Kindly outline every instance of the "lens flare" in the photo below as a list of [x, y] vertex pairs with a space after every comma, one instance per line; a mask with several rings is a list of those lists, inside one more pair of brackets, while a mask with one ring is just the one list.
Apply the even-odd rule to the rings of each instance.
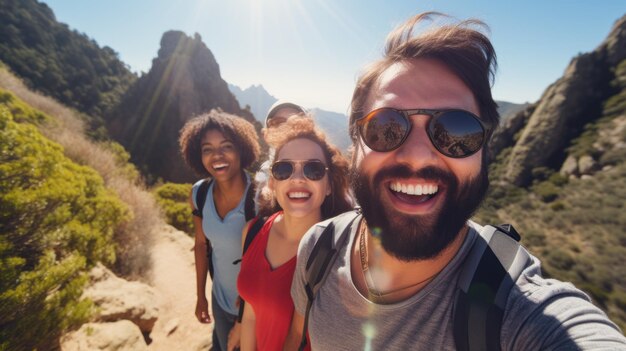
[[379, 227], [374, 227], [370, 228], [371, 233], [373, 237], [378, 239], [382, 233], [382, 229]]
[[376, 328], [373, 323], [372, 323], [368, 321], [363, 324], [362, 328], [362, 332], [365, 338], [365, 342], [364, 351], [368, 351], [372, 350], [372, 341], [374, 338], [376, 334]]

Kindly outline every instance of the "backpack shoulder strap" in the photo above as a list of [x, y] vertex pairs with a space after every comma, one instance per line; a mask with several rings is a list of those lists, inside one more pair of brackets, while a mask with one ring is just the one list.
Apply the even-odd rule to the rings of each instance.
[[302, 338], [299, 350], [303, 350], [306, 345], [306, 333], [308, 326], [309, 313], [317, 293], [323, 284], [333, 264], [342, 248], [346, 243], [352, 224], [356, 219], [362, 217], [358, 211], [350, 211], [339, 216], [334, 220], [330, 221], [319, 237], [314, 246], [306, 263], [305, 276], [305, 290], [308, 298], [304, 320], [304, 325], [302, 334]]
[[[266, 222], [269, 217], [257, 217], [251, 224], [247, 232], [243, 247], [242, 253], [242, 257], [247, 251], [252, 242]], [[237, 264], [240, 263], [242, 259], [241, 258], [234, 261], [233, 260], [233, 264]]]
[[465, 351], [486, 350], [500, 350], [500, 330], [508, 296], [511, 289], [531, 259], [529, 253], [519, 244], [520, 236], [510, 224], [500, 226], [485, 226], [476, 239], [464, 263], [464, 267], [458, 281], [454, 312], [454, 336], [457, 349]]
[[204, 179], [199, 185], [195, 195], [195, 200], [196, 208], [192, 212], [193, 215], [201, 218], [203, 217], [202, 212], [205, 203], [207, 198], [208, 190], [213, 180], [214, 179]]
[[250, 183], [247, 191], [245, 195], [246, 196], [245, 200], [244, 209], [245, 220], [248, 221], [256, 216], [255, 209], [255, 203], [256, 185], [254, 181], [250, 176]]
[[254, 222], [248, 232], [245, 240], [242, 252], [242, 257], [247, 251], [247, 250], [252, 242], [266, 222], [267, 221], [267, 217], [258, 217]]

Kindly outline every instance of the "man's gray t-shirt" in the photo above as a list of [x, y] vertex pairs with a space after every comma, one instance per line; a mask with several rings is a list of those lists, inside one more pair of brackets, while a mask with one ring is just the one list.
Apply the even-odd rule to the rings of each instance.
[[[402, 302], [384, 305], [371, 302], [357, 290], [351, 278], [350, 255], [358, 225], [353, 223], [348, 243], [341, 250], [311, 308], [308, 329], [312, 350], [455, 350], [453, 331], [453, 308], [457, 282], [463, 262], [482, 227], [469, 221], [470, 230], [465, 241], [454, 259], [425, 287], [415, 295]], [[509, 295], [501, 329], [501, 350], [589, 349], [626, 350], [626, 339], [619, 330], [602, 311], [590, 303], [586, 295], [571, 284], [540, 277], [540, 261], [532, 255], [532, 262], [524, 271]], [[301, 241], [298, 253], [298, 259], [291, 292], [297, 312], [304, 316], [307, 303], [305, 288], [305, 266], [313, 247], [329, 220], [318, 224], [310, 229]]]

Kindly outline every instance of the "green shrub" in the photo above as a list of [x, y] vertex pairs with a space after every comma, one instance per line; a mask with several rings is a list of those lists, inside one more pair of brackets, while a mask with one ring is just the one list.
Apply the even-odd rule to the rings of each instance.
[[115, 156], [116, 164], [120, 172], [123, 177], [136, 183], [140, 178], [139, 170], [130, 162], [130, 155], [121, 144], [113, 141], [108, 141], [101, 144]]
[[545, 181], [540, 183], [536, 184], [532, 187], [532, 191], [544, 202], [548, 203], [554, 201], [559, 195], [560, 189], [552, 183], [548, 181]]
[[536, 167], [531, 170], [532, 176], [533, 179], [537, 181], [543, 181], [548, 179], [554, 172], [555, 171], [547, 167]]
[[555, 268], [561, 270], [565, 271], [571, 269], [575, 263], [574, 260], [570, 254], [558, 248], [554, 248], [549, 254], [547, 258], [549, 263]]
[[539, 247], [545, 246], [546, 242], [546, 236], [543, 232], [533, 229], [529, 229], [522, 233], [521, 234], [523, 243], [528, 246]]
[[622, 291], [615, 291], [611, 294], [611, 298], [616, 305], [616, 306], [625, 311], [626, 311], [626, 292]]
[[565, 185], [569, 182], [569, 178], [557, 172], [555, 172], [549, 176], [548, 181], [549, 181], [553, 184], [560, 187]]
[[626, 110], [626, 92], [622, 91], [622, 92], [615, 95], [605, 101], [604, 106], [604, 113], [608, 115], [616, 115]]
[[189, 204], [189, 195], [191, 191], [191, 184], [184, 184], [166, 183], [153, 190], [156, 196], [157, 202], [165, 213], [167, 223], [182, 231], [186, 232], [190, 235], [194, 236], [194, 230], [191, 210]]
[[34, 109], [23, 102], [18, 100], [15, 95], [10, 92], [0, 89], [0, 104], [9, 109], [10, 112], [14, 121], [18, 123], [23, 123], [25, 122], [34, 124], [51, 123], [52, 119], [48, 116]]
[[[115, 196], [104, 187], [102, 178], [92, 169], [74, 163], [63, 155], [62, 147], [46, 138], [32, 125], [16, 123], [12, 110], [16, 110], [10, 100], [0, 103], [0, 327], [0, 349], [49, 349], [63, 331], [78, 325], [87, 318], [90, 305], [88, 301], [79, 301], [86, 278], [85, 271], [99, 261], [110, 264], [115, 261], [115, 247], [112, 238], [114, 228], [127, 217], [127, 209]], [[32, 121], [38, 119], [26, 116], [22, 121]]]
[[623, 149], [619, 148], [615, 148], [607, 151], [600, 157], [599, 162], [602, 166], [611, 165], [615, 165], [626, 162], [626, 153]]
[[562, 211], [566, 208], [564, 203], [561, 201], [558, 201], [551, 203], [550, 206], [551, 209], [556, 212], [561, 211]]

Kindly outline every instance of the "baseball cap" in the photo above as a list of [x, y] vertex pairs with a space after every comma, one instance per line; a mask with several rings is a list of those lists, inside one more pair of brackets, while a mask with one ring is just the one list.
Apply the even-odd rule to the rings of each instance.
[[296, 110], [301, 113], [306, 113], [306, 110], [302, 107], [301, 106], [291, 102], [280, 100], [278, 100], [271, 106], [266, 116], [265, 123], [266, 128], [268, 126], [268, 122], [274, 115], [277, 111], [283, 108], [291, 108]]

